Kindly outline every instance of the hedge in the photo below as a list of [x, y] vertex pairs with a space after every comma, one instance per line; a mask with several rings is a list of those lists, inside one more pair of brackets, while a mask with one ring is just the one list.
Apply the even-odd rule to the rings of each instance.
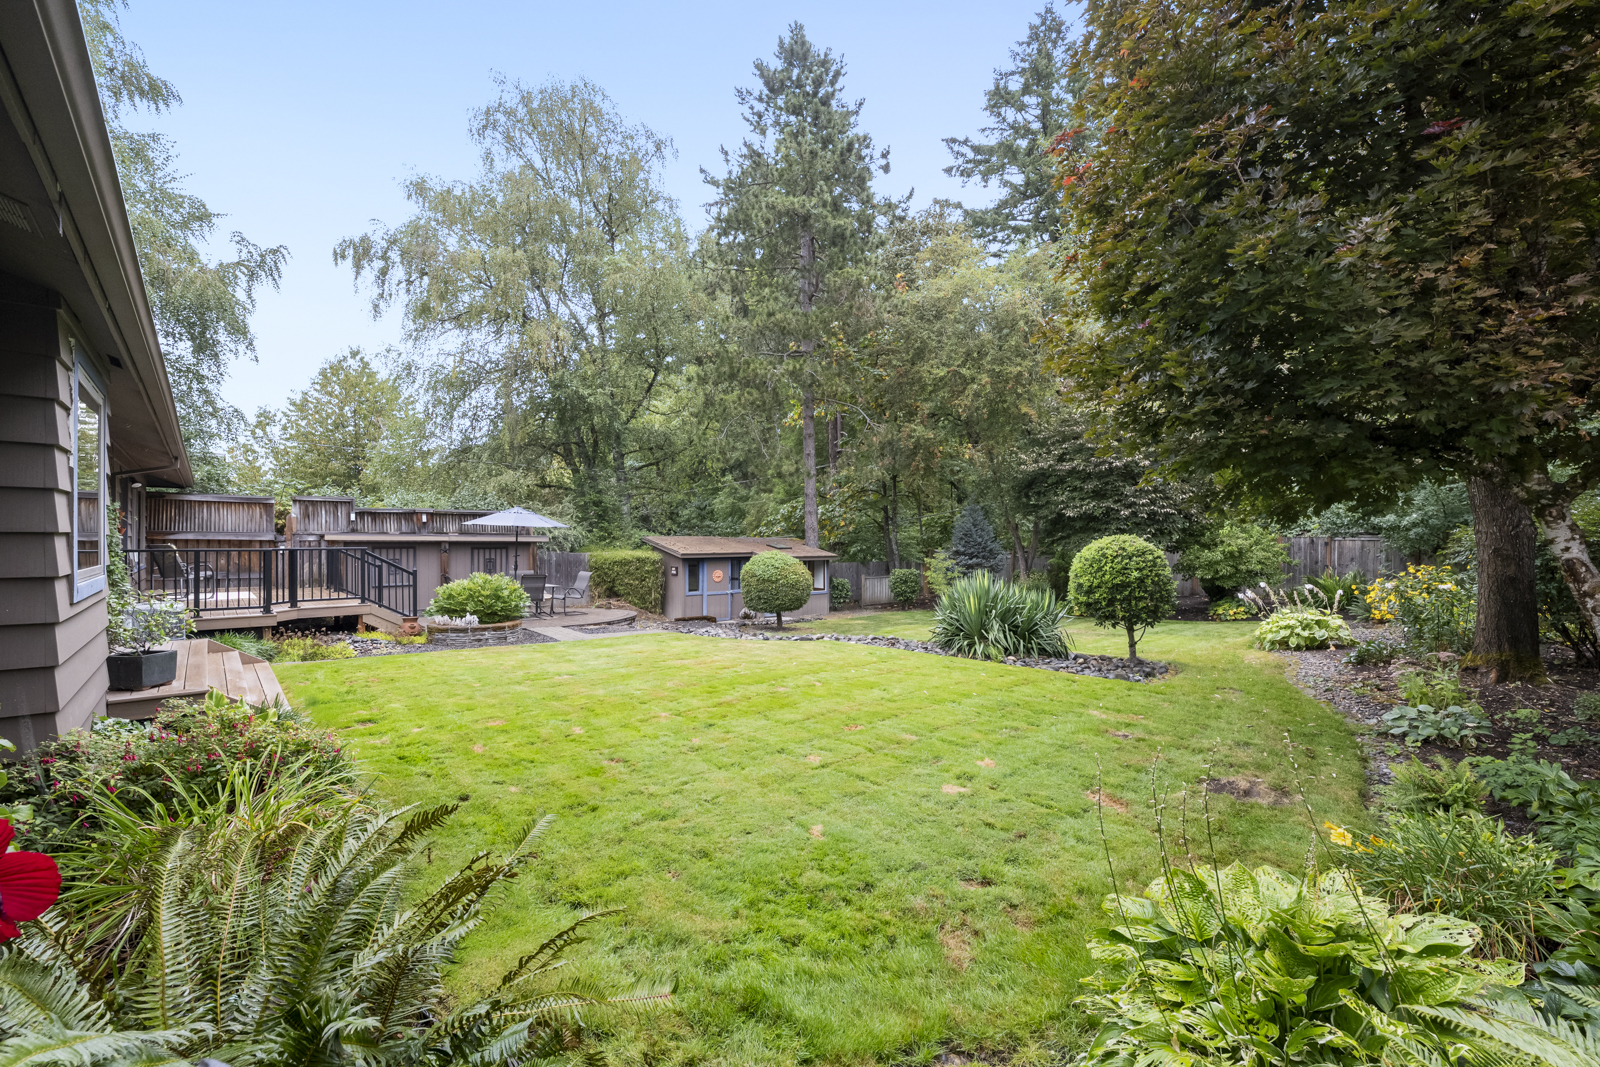
[[618, 598], [643, 611], [658, 613], [662, 610], [663, 579], [661, 558], [654, 550], [593, 550], [588, 554], [593, 596]]

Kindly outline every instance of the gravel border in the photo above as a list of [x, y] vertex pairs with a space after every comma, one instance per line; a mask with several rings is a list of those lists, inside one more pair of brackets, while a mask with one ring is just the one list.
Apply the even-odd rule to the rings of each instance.
[[[807, 634], [789, 635], [758, 630], [750, 631], [739, 625], [697, 626], [663, 624], [657, 630], [728, 639], [772, 641], [833, 641], [957, 658], [963, 658], [927, 642], [875, 635]], [[1116, 657], [1070, 653], [1066, 658], [1009, 657], [1002, 662], [1008, 665], [1124, 681], [1143, 682], [1158, 680], [1172, 671], [1171, 665], [1153, 661], [1140, 661], [1134, 664]]]

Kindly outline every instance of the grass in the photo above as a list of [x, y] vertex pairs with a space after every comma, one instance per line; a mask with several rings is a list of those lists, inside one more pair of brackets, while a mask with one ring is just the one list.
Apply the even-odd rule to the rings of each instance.
[[785, 624], [785, 629], [800, 633], [834, 633], [855, 636], [873, 634], [923, 641], [930, 639], [934, 613], [930, 610], [893, 611], [831, 616], [815, 621], [807, 619]]
[[[346, 738], [382, 794], [396, 801], [465, 802], [430, 854], [441, 872], [478, 849], [502, 846], [541, 811], [559, 814], [541, 859], [472, 937], [453, 981], [461, 988], [485, 985], [577, 908], [628, 907], [596, 934], [589, 965], [610, 981], [671, 972], [681, 991], [671, 1010], [620, 1023], [608, 1042], [617, 1062], [663, 1064], [928, 1063], [939, 1048], [1003, 1051], [1019, 1064], [1054, 1062], [1083, 1041], [1085, 1023], [1070, 1005], [1091, 965], [1082, 944], [1109, 884], [1094, 801], [1097, 755], [1104, 765], [1106, 839], [1124, 890], [1153, 878], [1158, 857], [1149, 810], [1151, 764], [1172, 784], [1203, 774], [1258, 776], [1277, 789], [1295, 791], [1282, 734], [1290, 730], [1317, 820], [1362, 824], [1360, 756], [1343, 721], [1287, 684], [1281, 659], [1248, 648], [1249, 623], [1162, 625], [1147, 638], [1147, 655], [1181, 664], [1181, 673], [1158, 684], [1138, 685], [839, 643], [744, 642], [664, 635], [287, 666], [277, 671], [293, 701]], [[1306, 811], [1211, 797], [1218, 857], [1298, 867], [1309, 839]], [[1119, 635], [1090, 628], [1074, 635], [1081, 651], [1115, 651]], [[918, 627], [917, 613], [891, 612], [891, 627]]]

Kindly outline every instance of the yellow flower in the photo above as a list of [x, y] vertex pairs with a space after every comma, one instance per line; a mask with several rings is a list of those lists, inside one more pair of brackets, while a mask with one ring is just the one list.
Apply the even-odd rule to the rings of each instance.
[[1347, 829], [1335, 826], [1329, 822], [1325, 822], [1325, 827], [1330, 831], [1329, 836], [1334, 843], [1343, 847], [1352, 847], [1354, 843], [1353, 837]]

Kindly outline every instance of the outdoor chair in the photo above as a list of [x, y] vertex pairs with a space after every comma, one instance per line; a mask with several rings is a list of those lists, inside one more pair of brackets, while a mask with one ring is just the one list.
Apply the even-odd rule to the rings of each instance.
[[[158, 543], [151, 546], [150, 556], [160, 591], [188, 596], [193, 594], [197, 584], [202, 596], [215, 597], [217, 581], [214, 569], [209, 563], [202, 561], [192, 567], [182, 559], [176, 546], [166, 543]], [[152, 582], [152, 589], [156, 588], [156, 582]]]
[[552, 615], [554, 600], [561, 599], [563, 614], [568, 614], [567, 604], [570, 599], [581, 603], [587, 596], [591, 572], [587, 571], [580, 571], [576, 577], [575, 583], [568, 587], [553, 587], [550, 596], [552, 604]]
[[537, 617], [545, 613], [543, 609], [546, 597], [547, 575], [531, 572], [519, 572], [518, 579], [522, 588], [529, 598], [529, 606], [524, 617]]

